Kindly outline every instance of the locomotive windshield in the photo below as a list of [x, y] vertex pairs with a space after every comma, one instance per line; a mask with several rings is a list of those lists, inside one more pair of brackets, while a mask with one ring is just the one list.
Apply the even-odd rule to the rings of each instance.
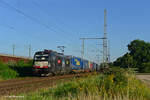
[[37, 61], [48, 61], [49, 56], [47, 55], [35, 55], [35, 56], [34, 60]]

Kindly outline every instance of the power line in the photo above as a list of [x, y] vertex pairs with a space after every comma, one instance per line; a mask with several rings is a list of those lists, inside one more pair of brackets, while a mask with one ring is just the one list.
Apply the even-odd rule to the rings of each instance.
[[[0, 0], [0, 4], [1, 3], [7, 6], [11, 9], [22, 15], [27, 18], [43, 26], [51, 31], [58, 33], [57, 32], [57, 31], [53, 29], [46, 24], [35, 18], [31, 16], [16, 8], [12, 6], [8, 3], [2, 0]], [[70, 44], [71, 45], [69, 41], [67, 44]], [[66, 40], [67, 35], [65, 38]], [[71, 38], [70, 41], [72, 41]], [[64, 31], [64, 33], [65, 33], [65, 32]], [[64, 40], [64, 42], [65, 42], [65, 41]]]
[[[66, 31], [64, 29], [58, 27], [58, 25], [55, 23], [55, 26], [53, 25], [54, 28], [57, 28], [60, 32], [63, 32], [66, 37], [65, 37], [65, 39], [68, 38], [68, 40], [73, 41], [69, 38], [68, 37], [71, 37], [72, 38], [70, 34], [68, 34], [68, 33], [70, 33], [70, 32]], [[36, 6], [38, 8], [46, 14], [48, 15], [48, 11], [47, 11], [41, 7], [41, 5], [37, 1], [34, 0], [31, 0], [35, 7]], [[59, 26], [60, 26], [60, 24], [62, 24], [66, 26], [64, 23], [66, 24], [58, 19], [55, 20], [59, 23]], [[68, 35], [65, 34], [67, 33]], [[75, 33], [73, 32], [73, 33]], [[59, 22], [58, 22], [59, 21]], [[61, 23], [60, 23], [61, 22]], [[71, 32], [72, 33], [72, 32]], [[77, 33], [77, 32], [76, 32]], [[69, 44], [70, 44], [70, 43]]]
[[[49, 12], [41, 7], [41, 5], [37, 1], [34, 0], [31, 0], [33, 5], [35, 6], [45, 13], [44, 13], [48, 15]], [[66, 28], [66, 24], [63, 21], [55, 17], [55, 21], [59, 23], [59, 26], [61, 24], [65, 25]], [[67, 28], [67, 31], [68, 31], [68, 29], [70, 30], [69, 32], [71, 32], [72, 33], [72, 31], [70, 30], [70, 28]], [[64, 31], [64, 29], [61, 29], [59, 28], [60, 30]], [[56, 26], [57, 24], [55, 24]], [[76, 33], [78, 33], [77, 31]], [[58, 27], [57, 27], [58, 28]], [[74, 32], [73, 32], [74, 33]]]
[[2, 24], [0, 24], [0, 26], [10, 29], [16, 31], [16, 30], [13, 26], [9, 25], [4, 24], [6, 25]]
[[56, 32], [55, 30], [51, 29], [51, 27], [50, 27], [46, 24], [35, 18], [29, 15], [28, 15], [22, 11], [12, 6], [8, 3], [2, 0], [0, 0], [1, 3], [7, 6], [12, 9], [18, 13], [31, 20], [43, 26], [51, 31]]
[[[66, 31], [63, 29], [58, 27], [58, 26], [55, 22], [55, 27], [53, 24], [53, 28], [55, 28], [61, 32], [64, 33], [63, 36], [66, 41], [66, 38], [71, 41], [73, 40], [71, 39], [69, 39], [72, 38], [70, 34], [68, 34], [68, 33], [71, 33], [67, 31]], [[40, 5], [37, 1], [33, 0], [31, 0], [34, 5], [46, 14], [48, 15], [48, 12], [40, 6]], [[57, 23], [59, 21], [60, 22], [60, 20], [58, 19], [56, 19]], [[72, 45], [71, 44], [70, 42], [68, 43], [66, 44], [68, 44]], [[67, 34], [69, 35], [66, 35], [66, 32]], [[71, 37], [69, 38], [67, 37]], [[61, 22], [62, 22], [62, 21], [61, 20]], [[59, 23], [59, 24], [60, 24], [61, 23]], [[63, 24], [64, 24], [64, 23], [63, 22]]]

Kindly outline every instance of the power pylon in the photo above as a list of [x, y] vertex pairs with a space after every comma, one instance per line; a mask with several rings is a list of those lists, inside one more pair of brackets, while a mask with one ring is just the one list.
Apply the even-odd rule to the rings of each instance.
[[110, 56], [110, 41], [108, 41], [108, 63], [112, 62], [111, 61]]
[[104, 13], [104, 30], [103, 43], [103, 63], [104, 67], [109, 66], [107, 65], [108, 63], [108, 54], [106, 53], [108, 53], [107, 49], [108, 51], [107, 46], [107, 12], [105, 8]]

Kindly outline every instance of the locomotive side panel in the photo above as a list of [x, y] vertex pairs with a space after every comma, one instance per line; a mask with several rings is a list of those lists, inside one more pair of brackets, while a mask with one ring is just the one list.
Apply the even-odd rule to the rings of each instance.
[[71, 56], [64, 56], [64, 64], [65, 68], [64, 66], [65, 70], [64, 69], [65, 73], [70, 73], [72, 71], [71, 62]]

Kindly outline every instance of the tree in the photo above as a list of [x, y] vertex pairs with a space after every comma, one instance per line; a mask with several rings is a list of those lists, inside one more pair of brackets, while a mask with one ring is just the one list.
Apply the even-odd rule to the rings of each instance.
[[119, 66], [123, 68], [133, 68], [134, 67], [134, 63], [133, 58], [129, 53], [126, 53], [124, 56], [120, 57], [114, 62], [114, 66]]
[[149, 66], [150, 68], [149, 64], [150, 66], [149, 62], [150, 64], [150, 43], [148, 42], [146, 42], [142, 40], [133, 40], [128, 46], [129, 53], [127, 53], [121, 57], [119, 57], [116, 61], [115, 60], [113, 64], [116, 66], [122, 67], [125, 68], [137, 68], [142, 71], [148, 69], [150, 69]]
[[128, 49], [130, 53], [129, 54], [133, 57], [134, 61], [135, 63], [136, 61], [136, 66], [138, 67], [142, 65], [142, 63], [146, 63], [150, 62], [150, 43], [146, 42], [142, 40], [135, 40], [133, 41], [128, 45]]
[[142, 64], [143, 65], [139, 66], [139, 72], [143, 73], [143, 72], [145, 73], [149, 73], [150, 71], [150, 62], [146, 63], [142, 63]]

